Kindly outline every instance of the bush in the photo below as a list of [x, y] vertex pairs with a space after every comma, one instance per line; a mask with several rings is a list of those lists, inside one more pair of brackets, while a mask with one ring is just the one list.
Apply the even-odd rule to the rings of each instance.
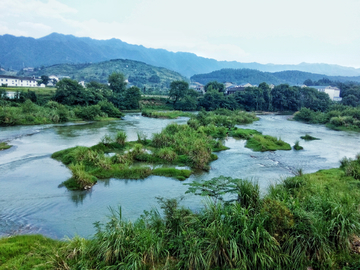
[[73, 111], [75, 111], [75, 115], [80, 118], [86, 120], [93, 120], [102, 113], [99, 105], [93, 105], [91, 106], [78, 107]]

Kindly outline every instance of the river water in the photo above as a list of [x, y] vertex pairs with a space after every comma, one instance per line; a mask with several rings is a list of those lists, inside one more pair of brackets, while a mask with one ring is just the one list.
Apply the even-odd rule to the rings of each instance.
[[[171, 178], [151, 176], [143, 180], [109, 179], [100, 181], [89, 191], [74, 192], [58, 185], [71, 176], [70, 171], [61, 163], [50, 158], [53, 152], [78, 145], [90, 146], [98, 143], [105, 134], [113, 135], [120, 130], [126, 131], [129, 140], [137, 140], [137, 132], [142, 132], [151, 138], [151, 134], [158, 132], [172, 121], [183, 125], [189, 119], [183, 118], [173, 120], [145, 118], [137, 114], [127, 114], [123, 120], [85, 124], [75, 124], [71, 123], [60, 125], [0, 127], [0, 142], [5, 140], [14, 146], [10, 150], [0, 151], [0, 236], [16, 233], [39, 233], [54, 238], [61, 239], [65, 236], [71, 237], [75, 235], [90, 237], [95, 231], [93, 222], [106, 222], [110, 207], [116, 208], [121, 206], [124, 219], [134, 220], [144, 212], [158, 206], [156, 197], [175, 198], [184, 197], [182, 204], [195, 210], [201, 207], [203, 198], [185, 193], [188, 187], [182, 184], [203, 179], [210, 179], [221, 175], [253, 180], [258, 182], [263, 193], [271, 183], [275, 183], [301, 169], [306, 173], [339, 166], [339, 160], [345, 156], [352, 158], [360, 151], [360, 134], [353, 132], [343, 132], [330, 130], [320, 125], [310, 125], [288, 120], [286, 116], [265, 115], [260, 117], [260, 121], [242, 127], [255, 129], [269, 135], [279, 137], [292, 145], [298, 140], [305, 150], [299, 151], [254, 152], [244, 147], [246, 141], [229, 138], [224, 143], [231, 149], [217, 153], [219, 159], [211, 163], [211, 171], [193, 176], [182, 182]], [[306, 142], [300, 139], [305, 133], [322, 139]]]

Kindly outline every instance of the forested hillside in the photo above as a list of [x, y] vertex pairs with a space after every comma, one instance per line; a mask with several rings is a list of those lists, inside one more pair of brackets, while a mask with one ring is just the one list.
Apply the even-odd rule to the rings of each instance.
[[130, 84], [140, 87], [143, 91], [145, 86], [146, 87], [145, 91], [161, 91], [165, 89], [168, 89], [172, 81], [181, 80], [188, 80], [176, 72], [170, 70], [149, 65], [137, 61], [117, 59], [119, 60], [114, 60], [97, 63], [77, 64], [60, 64], [42, 68], [32, 72], [26, 72], [22, 71], [18, 74], [27, 76], [32, 75], [39, 76], [43, 75], [68, 76], [72, 79], [79, 81], [83, 81], [87, 82], [94, 81], [106, 83], [108, 79], [108, 76], [114, 72], [119, 72], [125, 75]]
[[316, 74], [307, 72], [297, 71], [284, 71], [271, 73], [250, 69], [223, 69], [204, 74], [198, 74], [191, 77], [191, 81], [199, 82], [200, 83], [205, 84], [212, 81], [225, 82], [231, 82], [235, 84], [244, 84], [248, 83], [257, 85], [263, 82], [270, 84], [279, 85], [277, 84], [287, 83], [291, 85], [301, 85], [305, 80], [309, 79], [315, 81], [320, 80], [326, 78], [332, 81], [337, 81], [342, 82], [349, 81], [360, 82], [360, 76], [353, 77], [339, 76], [327, 76], [323, 74]]

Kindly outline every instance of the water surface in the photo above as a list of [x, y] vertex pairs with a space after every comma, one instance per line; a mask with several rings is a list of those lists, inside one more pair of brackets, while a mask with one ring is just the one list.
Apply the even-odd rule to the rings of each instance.
[[[152, 133], [159, 132], [170, 122], [186, 123], [187, 117], [174, 120], [143, 118], [138, 114], [127, 114], [123, 120], [85, 124], [75, 124], [35, 126], [23, 126], [0, 128], [0, 141], [6, 140], [14, 146], [8, 150], [0, 152], [0, 236], [16, 232], [31, 233], [40, 233], [55, 238], [71, 237], [76, 234], [87, 237], [94, 233], [93, 223], [97, 221], [106, 221], [106, 215], [109, 214], [108, 208], [122, 206], [122, 216], [133, 221], [145, 211], [158, 206], [156, 197], [177, 198], [184, 196], [183, 204], [193, 209], [201, 208], [203, 198], [184, 193], [188, 188], [182, 184], [203, 179], [208, 179], [222, 175], [257, 180], [265, 193], [268, 185], [293, 174], [300, 167], [306, 173], [339, 166], [339, 160], [345, 156], [353, 158], [359, 151], [360, 137], [358, 133], [333, 131], [319, 125], [310, 125], [287, 120], [286, 116], [265, 115], [257, 122], [244, 127], [256, 129], [266, 134], [279, 137], [292, 145], [298, 140], [305, 150], [299, 151], [254, 152], [244, 147], [246, 141], [229, 138], [225, 142], [229, 150], [218, 153], [219, 159], [211, 163], [211, 168], [209, 172], [192, 176], [183, 182], [170, 178], [151, 176], [143, 180], [110, 179], [101, 181], [89, 191], [73, 192], [57, 186], [72, 174], [64, 165], [50, 157], [53, 152], [78, 145], [90, 146], [98, 143], [105, 134], [113, 135], [120, 130], [126, 131], [129, 140], [137, 140], [137, 132], [142, 132], [150, 138]], [[322, 139], [306, 142], [300, 139], [305, 133]]]

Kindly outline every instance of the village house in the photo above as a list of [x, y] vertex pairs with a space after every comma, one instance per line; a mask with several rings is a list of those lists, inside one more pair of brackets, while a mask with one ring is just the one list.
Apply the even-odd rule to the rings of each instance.
[[324, 92], [327, 93], [332, 101], [340, 101], [343, 99], [340, 96], [340, 89], [336, 87], [328, 86], [306, 86], [310, 88], [314, 88], [316, 89], [320, 92]]
[[36, 87], [37, 85], [37, 81], [32, 77], [20, 77], [16, 76], [0, 75], [0, 85], [13, 86], [32, 87]]

